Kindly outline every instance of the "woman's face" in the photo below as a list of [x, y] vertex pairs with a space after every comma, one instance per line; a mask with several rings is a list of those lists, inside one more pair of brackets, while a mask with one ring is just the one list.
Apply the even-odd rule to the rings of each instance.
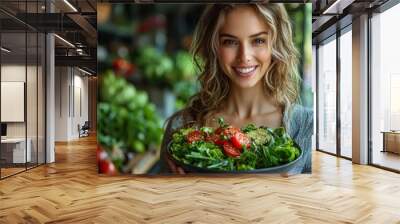
[[229, 77], [233, 84], [241, 88], [249, 88], [253, 87], [261, 81], [271, 63], [271, 53], [268, 41], [269, 29], [267, 25], [252, 7], [248, 6], [241, 6], [234, 9], [227, 14], [219, 32], [219, 62], [221, 67], [225, 74]]

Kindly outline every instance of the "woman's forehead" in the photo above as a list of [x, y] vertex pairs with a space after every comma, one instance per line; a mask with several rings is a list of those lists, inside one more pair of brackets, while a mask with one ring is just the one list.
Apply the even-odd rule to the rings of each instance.
[[262, 32], [268, 32], [269, 30], [268, 26], [265, 20], [261, 14], [254, 8], [250, 6], [239, 6], [230, 10], [225, 16], [219, 31], [220, 34], [227, 34], [238, 37], [249, 37], [255, 34]]

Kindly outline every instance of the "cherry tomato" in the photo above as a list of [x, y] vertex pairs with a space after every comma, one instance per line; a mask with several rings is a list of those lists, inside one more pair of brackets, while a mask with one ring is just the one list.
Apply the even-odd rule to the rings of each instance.
[[97, 157], [98, 167], [99, 173], [104, 174], [113, 175], [117, 174], [117, 171], [114, 165], [108, 158], [106, 151], [104, 151], [98, 144], [97, 149]]
[[224, 144], [229, 142], [229, 141], [222, 139], [220, 138], [222, 137], [218, 137], [218, 138], [214, 143], [218, 145], [223, 146]]
[[224, 129], [220, 127], [216, 129], [214, 133], [217, 135], [220, 135], [222, 133]]
[[211, 135], [207, 135], [205, 139], [208, 143], [209, 142], [215, 143], [218, 139], [219, 138], [218, 135], [212, 134]]
[[190, 132], [187, 136], [187, 140], [190, 144], [191, 143], [202, 140], [203, 138], [203, 136], [201, 132], [197, 130]]
[[240, 132], [240, 129], [230, 126], [226, 128], [223, 131], [223, 135], [224, 135], [229, 139], [233, 136], [238, 132]]
[[97, 160], [98, 162], [102, 160], [105, 160], [107, 157], [107, 153], [102, 149], [100, 145], [97, 145]]
[[116, 170], [115, 166], [114, 165], [111, 161], [107, 160], [102, 160], [98, 162], [99, 169], [99, 173], [103, 174], [114, 175], [117, 173]]
[[250, 140], [244, 133], [240, 132], [236, 132], [231, 138], [231, 141], [233, 146], [241, 151], [243, 150], [243, 146], [245, 146], [247, 148], [251, 147], [250, 146]]
[[239, 154], [241, 154], [239, 150], [234, 147], [231, 143], [227, 142], [225, 142], [223, 146], [223, 149], [226, 155], [230, 157], [237, 157], [241, 155]]
[[132, 74], [134, 69], [134, 68], [133, 64], [129, 63], [127, 60], [120, 58], [118, 58], [114, 60], [112, 65], [113, 65], [114, 70], [116, 74], [125, 75], [123, 76], [128, 76]]
[[227, 143], [227, 140], [224, 140], [222, 139], [220, 133], [219, 135], [217, 134], [213, 134], [211, 135], [210, 135], [206, 137], [206, 141], [214, 143], [214, 144], [222, 146], [226, 141]]

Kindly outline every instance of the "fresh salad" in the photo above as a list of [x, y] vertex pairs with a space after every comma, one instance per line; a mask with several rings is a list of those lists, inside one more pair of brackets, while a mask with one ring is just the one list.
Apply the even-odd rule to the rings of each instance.
[[226, 124], [222, 118], [218, 118], [219, 127], [215, 129], [210, 127], [194, 128], [183, 128], [174, 133], [169, 148], [170, 155], [176, 160], [185, 164], [201, 168], [225, 171], [244, 171], [272, 167], [286, 164], [297, 159], [302, 154], [300, 150], [294, 143], [283, 127], [277, 128], [256, 127], [254, 124], [250, 124], [241, 129]]

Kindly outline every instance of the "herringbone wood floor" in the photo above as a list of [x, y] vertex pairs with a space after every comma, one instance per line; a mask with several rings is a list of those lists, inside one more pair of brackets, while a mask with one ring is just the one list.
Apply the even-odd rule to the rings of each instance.
[[91, 137], [67, 144], [58, 144], [56, 148], [56, 163], [40, 167], [7, 179], [0, 181], [0, 223], [175, 223], [327, 223], [400, 223], [400, 175], [368, 166], [352, 165], [351, 162], [318, 152], [313, 153], [313, 174], [293, 176], [288, 178], [278, 176], [256, 175], [217, 177], [134, 177], [130, 176], [118, 177], [110, 177], [98, 176], [95, 160], [95, 138]]

